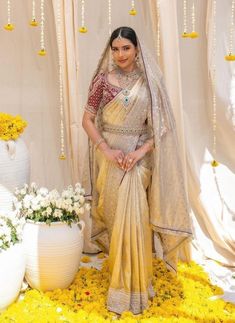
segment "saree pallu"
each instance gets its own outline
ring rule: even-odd
[[[147,192],[151,179],[151,154],[149,153],[128,172],[124,171],[111,162],[106,160],[101,152],[97,150],[94,157],[95,162],[93,166],[96,179],[96,186],[93,191],[92,213],[93,217],[93,229],[92,240],[96,242],[102,250],[109,253],[110,285],[108,293],[107,304],[108,309],[117,313],[129,310],[136,314],[144,310],[148,305],[148,299],[154,295],[151,283],[152,275],[152,232],[149,220],[149,209],[147,197]],[[151,136],[151,131],[146,122],[148,118],[150,103],[148,91],[144,79],[140,77],[131,90],[130,102],[127,107],[123,107],[123,95],[121,91],[116,97],[100,110],[101,115],[97,118],[103,124],[100,124],[102,135],[112,149],[120,149],[126,154],[134,150],[143,144],[145,140]]]

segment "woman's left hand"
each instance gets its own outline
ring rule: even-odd
[[[145,156],[145,150],[140,148],[136,150],[127,154],[124,158],[121,166],[123,170],[128,171],[129,171],[133,168],[135,164]]]

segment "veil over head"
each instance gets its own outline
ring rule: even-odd
[[[185,187],[180,157],[174,117],[162,75],[156,61],[148,52],[146,48],[137,37],[138,43],[139,58],[138,63],[144,75],[149,90],[151,101],[151,112],[148,122],[151,126],[155,148],[153,152],[153,163],[151,184],[148,190],[148,198],[150,214],[150,221],[154,232],[161,243],[163,251],[163,257],[169,269],[176,269],[175,252],[180,244],[185,240],[191,237],[191,224]],[[113,69],[111,50],[108,42],[99,61],[97,68],[94,74],[93,79],[100,73],[107,73]],[[89,183],[86,181],[86,188],[89,195],[94,196],[95,192],[96,171],[94,156],[92,148],[90,147],[89,169],[88,173]],[[97,124],[102,132],[102,124],[101,120],[102,114],[102,105],[97,113]]]

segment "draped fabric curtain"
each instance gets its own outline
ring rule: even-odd
[[[224,264],[231,266],[235,266],[235,241],[234,234],[235,230],[234,217],[235,202],[233,189],[235,177],[234,173],[235,159],[234,138],[234,90],[233,86],[234,64],[225,62],[224,57],[227,49],[231,7],[231,1],[217,1],[217,14],[216,23],[217,31],[216,60],[217,82],[216,92],[217,96],[217,158],[221,164],[216,170],[211,167],[210,163],[213,158],[212,153],[212,102],[211,83],[210,79],[212,64],[213,12],[212,1],[195,1],[196,25],[200,38],[192,40],[179,37],[183,31],[183,2],[162,0],[160,4],[161,34],[163,70],[176,119],[181,146],[181,150],[185,161],[184,165],[188,186],[188,195],[192,210],[192,218],[195,238],[191,246],[193,258],[204,257],[217,260]],[[191,27],[190,10],[191,1],[188,1],[188,24],[189,32]],[[155,5],[152,1],[151,6]]]
[[[0,60],[1,71],[0,76],[0,111],[14,115],[19,114],[27,121],[28,125],[22,136],[27,145],[30,155],[30,165],[31,173],[30,180],[41,186],[45,186],[51,189],[55,188],[60,190],[71,183],[71,174],[67,159],[66,161],[59,160],[60,150],[60,134],[58,64],[58,58],[54,16],[52,13],[52,5],[51,1],[45,1],[45,43],[47,54],[46,56],[39,56],[38,52],[40,49],[40,27],[33,27],[29,25],[32,15],[32,1],[28,0],[21,0],[17,1],[11,1],[11,20],[15,27],[14,31],[8,32],[2,26],[7,23],[7,1],[0,1],[0,19],[1,23],[0,34],[0,41],[1,45]],[[40,10],[39,1],[36,1],[36,18],[40,23]]]
[[[45,2],[45,38],[47,55],[41,58],[37,53],[40,47],[40,29],[29,27],[28,22],[31,18],[31,1],[20,0],[12,2],[12,20],[16,27],[11,33],[0,28],[0,38],[3,49],[0,54],[1,70],[0,79],[1,83],[0,96],[1,111],[14,114],[21,114],[29,124],[23,136],[30,150],[31,162],[31,180],[48,187],[60,189],[71,182],[81,181],[84,158],[87,146],[87,139],[81,125],[83,107],[86,101],[88,87],[99,58],[109,36],[108,13],[108,0],[86,0],[85,5],[85,23],[88,29],[88,34],[79,34],[78,29],[81,25],[81,0],[54,0]],[[231,7],[231,0],[217,0],[216,68],[217,76],[216,86],[217,102],[217,159],[221,165],[214,170],[210,165],[212,158],[212,96],[209,76],[211,71],[212,53],[212,25],[213,21],[212,0],[195,0],[196,28],[200,35],[198,39],[184,39],[180,36],[183,30],[183,0],[159,0],[160,7],[161,50],[160,65],[163,71],[176,120],[180,141],[180,145],[189,200],[192,210],[193,227],[195,238],[191,246],[193,259],[198,256],[214,259],[229,266],[235,266],[235,245],[234,241],[235,201],[234,195],[235,179],[234,173],[235,169],[234,133],[235,117],[234,62],[225,62],[224,57],[228,50]],[[111,29],[124,25],[133,27],[149,49],[156,56],[157,29],[156,0],[136,1],[137,16],[133,17],[128,14],[132,2],[124,0],[112,0]],[[58,48],[56,40],[56,34],[58,11],[58,2],[61,7],[62,64],[66,131],[66,161],[59,160],[60,142],[59,91],[58,72]],[[7,8],[5,2],[0,2],[0,21],[7,21]],[[191,1],[188,0],[188,26],[191,30]],[[39,5],[36,9],[37,20],[40,20]],[[185,257],[189,260],[189,251]]]

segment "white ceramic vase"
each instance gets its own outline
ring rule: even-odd
[[[59,288],[66,288],[71,284],[74,279],[79,267],[83,247],[84,237],[83,238],[84,225],[83,220],[76,224],[72,224],[71,227],[64,223],[60,222],[55,222],[50,225],[44,223],[28,221],[24,226],[23,235],[23,242],[26,259],[26,279],[30,286],[43,291],[52,290]]]
[[[14,189],[17,187],[19,188],[23,186],[24,184],[29,182],[30,169],[29,154],[28,150],[23,140],[20,137],[19,139],[6,141],[0,139],[0,212],[5,214],[12,211],[12,202]]]
[[[22,284],[25,272],[25,258],[22,243],[18,243],[10,248],[0,253],[0,310],[2,310],[15,301],[19,294]]]

